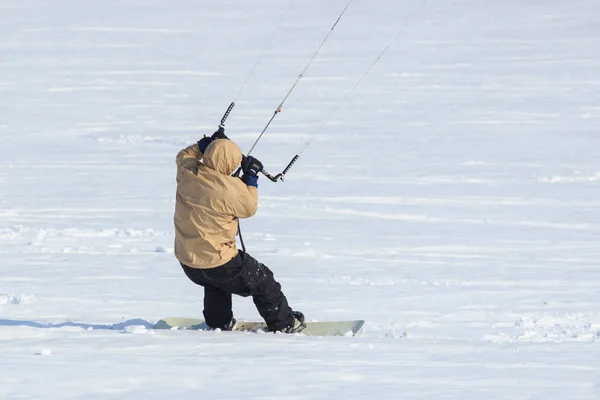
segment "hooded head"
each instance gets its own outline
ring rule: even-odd
[[[226,139],[217,139],[208,145],[203,155],[203,161],[206,166],[224,175],[231,175],[235,169],[239,166],[242,160],[242,152],[238,145],[236,145],[233,141]]]

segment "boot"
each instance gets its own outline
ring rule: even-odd
[[[237,321],[236,320],[233,316],[231,320],[228,324],[221,328],[222,331],[232,331],[235,326]]]
[[[222,331],[232,331],[235,326],[237,321],[236,320],[233,316],[232,319],[227,324],[223,326],[217,327],[207,326],[211,329],[209,330],[214,330],[219,329]]]
[[[292,325],[282,330],[283,333],[299,333],[303,331],[306,327],[305,319],[304,314],[298,311],[294,311],[292,312],[293,316],[293,321]]]

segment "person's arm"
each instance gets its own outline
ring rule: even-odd
[[[242,188],[232,202],[233,213],[236,218],[247,218],[251,217],[256,214],[258,207],[258,191],[256,187],[243,185],[246,186]]]
[[[181,150],[176,157],[176,163],[178,168],[190,169],[196,166],[197,162],[203,158],[203,154],[208,146],[213,140],[220,139],[229,139],[224,133],[224,128],[221,127],[210,137],[205,136],[195,144],[189,146]]]
[[[245,185],[239,191],[239,195],[234,203],[234,215],[238,218],[248,218],[252,216],[256,213],[258,206],[258,174],[263,168],[262,163],[257,159],[251,156],[247,157],[243,157],[242,164],[243,175],[241,179]]]
[[[177,154],[176,159],[176,163],[178,168],[184,168],[189,169],[195,166],[198,161],[202,158],[202,154],[197,143],[189,146],[183,149]]]

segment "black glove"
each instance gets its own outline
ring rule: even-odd
[[[219,139],[230,139],[225,135],[224,131],[225,133],[224,127],[219,127],[219,129],[211,136],[211,140],[213,141]]]
[[[211,137],[204,136],[202,139],[197,142],[200,152],[204,154],[209,144],[213,141],[219,139],[230,139],[225,135],[223,127],[219,127],[219,128],[216,132],[215,131]]]
[[[202,139],[197,142],[199,150],[203,154],[205,153],[206,149],[208,146],[212,141],[210,137],[204,136]]]
[[[263,170],[263,166],[261,162],[257,159],[252,156],[248,156],[248,157],[243,156],[242,162],[241,164],[242,170],[245,174],[257,176],[257,174]]]
[[[263,166],[261,162],[257,159],[251,156],[247,157],[243,156],[241,166],[244,173],[241,179],[246,185],[251,186],[258,188],[258,173],[263,170]]]

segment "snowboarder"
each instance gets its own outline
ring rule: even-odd
[[[272,271],[248,254],[236,248],[236,236],[238,229],[238,218],[249,218],[256,213],[258,205],[258,173],[262,171],[262,163],[252,156],[244,157],[239,147],[225,135],[222,127],[210,137],[206,137],[179,152],[176,157],[177,169],[177,186],[174,222],[175,226],[175,254],[188,278],[196,284],[204,287],[204,316],[206,324],[213,329],[231,330],[236,323],[232,310],[232,295],[251,296],[258,311],[265,321],[269,330],[290,333],[301,332],[306,326],[302,313],[291,309],[279,283],[275,280]],[[240,164],[243,172],[241,179],[231,175]]]

